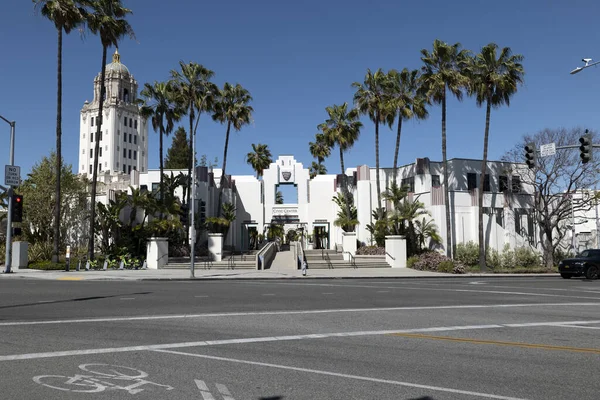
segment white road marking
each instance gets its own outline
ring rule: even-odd
[[[275,296],[275,294],[261,294],[264,296]]]
[[[235,400],[232,396],[229,390],[226,386],[222,384],[217,383],[215,384],[217,388],[217,389],[222,396],[223,398],[223,400]]]
[[[389,291],[387,290],[383,290],[381,291],[377,291],[377,293],[389,293]]]
[[[468,282],[468,284],[475,285],[483,284],[487,284],[487,282],[478,281],[474,281],[472,282]]]
[[[337,309],[309,310],[269,311],[243,312],[217,313],[195,314],[182,314],[147,316],[113,317],[81,319],[26,321],[0,322],[0,327],[11,326],[64,324],[85,323],[112,322],[120,322],[154,320],[229,317],[261,316],[268,315],[295,315],[318,314],[341,313],[379,312],[402,311],[425,310],[480,309],[495,308],[542,307],[585,306],[600,306],[600,302],[575,302],[571,303],[526,303],[504,304],[476,305],[423,306],[388,307],[378,308],[359,308]]]
[[[335,293],[331,292],[326,292],[321,294],[325,295],[332,295]]]
[[[136,298],[120,298],[120,300],[133,300]]]
[[[464,390],[435,386],[377,378],[320,370],[269,363],[238,359],[214,356],[191,353],[168,350],[155,350],[159,352],[195,357],[213,360],[273,368],[315,374],[323,375],[369,382],[388,384],[412,388],[422,389],[450,393],[480,397],[481,398],[505,400],[525,400],[518,398],[505,396]]]
[[[30,353],[0,356],[0,362],[8,361],[60,357],[127,352],[161,350],[191,347],[203,347],[219,345],[239,344],[286,341],[343,337],[377,336],[404,333],[419,333],[442,332],[477,330],[505,328],[515,328],[544,326],[600,324],[600,320],[592,320],[590,321],[557,321],[511,324],[470,325],[462,326],[449,326],[407,329],[338,332],[295,335],[289,336],[258,337],[204,341],[160,344],[110,348],[102,348],[36,353]]]
[[[600,327],[588,326],[583,326],[567,324],[558,324],[554,326],[569,328],[573,328],[588,329],[592,329],[596,330],[600,329]]]
[[[203,400],[215,400],[213,396],[204,381],[196,379],[195,378],[195,382],[197,386],[201,393]]]
[[[196,296],[193,297],[197,298],[207,298],[210,296],[206,295],[200,295]]]

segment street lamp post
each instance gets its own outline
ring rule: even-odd
[[[191,211],[191,215],[189,219],[191,221],[190,228],[190,264],[190,278],[195,278],[195,248],[196,240],[195,217],[196,185],[196,181],[195,148],[196,143],[195,132],[192,135],[192,142],[191,144],[193,153],[191,163],[192,161],[192,176],[191,183],[192,181],[191,194],[191,205],[188,205],[188,209]]]
[[[11,273],[12,246],[12,220],[13,198],[12,200],[13,191],[12,186],[8,185],[8,199],[7,222],[6,242],[5,265],[5,273]],[[14,165],[14,152],[15,130],[15,121],[10,121],[2,116],[0,114],[0,118],[11,126],[10,141],[9,160],[10,166]]]
[[[585,65],[581,67],[577,67],[569,73],[573,75],[576,74],[587,68],[600,64],[600,61],[592,62],[592,59],[587,59],[585,58],[581,60],[586,63],[585,64]]]

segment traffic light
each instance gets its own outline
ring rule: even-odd
[[[189,212],[188,205],[186,204],[182,204],[180,210],[180,220],[182,224],[182,225],[187,226],[189,218]]]
[[[16,228],[13,228],[13,236],[20,236],[22,233],[22,228],[18,227],[14,227]]]
[[[580,138],[579,141],[582,145],[579,147],[582,164],[588,163],[592,158],[593,153],[592,150],[592,136],[586,128],[585,135]]]
[[[21,195],[13,195],[12,198],[12,222],[22,222],[23,214],[23,196]]]
[[[537,161],[537,155],[535,143],[529,143],[524,146],[525,152],[525,157],[526,163],[529,169],[532,169],[536,167]]]

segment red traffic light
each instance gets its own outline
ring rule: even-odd
[[[18,196],[16,196],[15,199],[16,202],[19,203],[22,201],[22,197]]]

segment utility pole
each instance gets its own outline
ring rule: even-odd
[[[12,231],[13,193],[12,185],[8,185],[8,199],[7,222],[6,242],[5,265],[5,273],[11,273],[12,248]],[[12,167],[14,164],[14,152],[15,130],[16,121],[10,121],[0,115],[0,118],[9,124],[11,128],[10,139],[9,162]]]
[[[195,278],[195,246],[196,240],[195,217],[196,183],[196,172],[195,157],[196,153],[195,144],[196,144],[195,131],[192,135],[192,142],[191,144],[193,153],[191,163],[192,161],[192,176],[191,183],[192,181],[191,194],[191,205],[188,205],[188,209],[191,211],[191,215],[189,219],[191,221],[189,237],[190,237],[190,277],[191,279]]]

